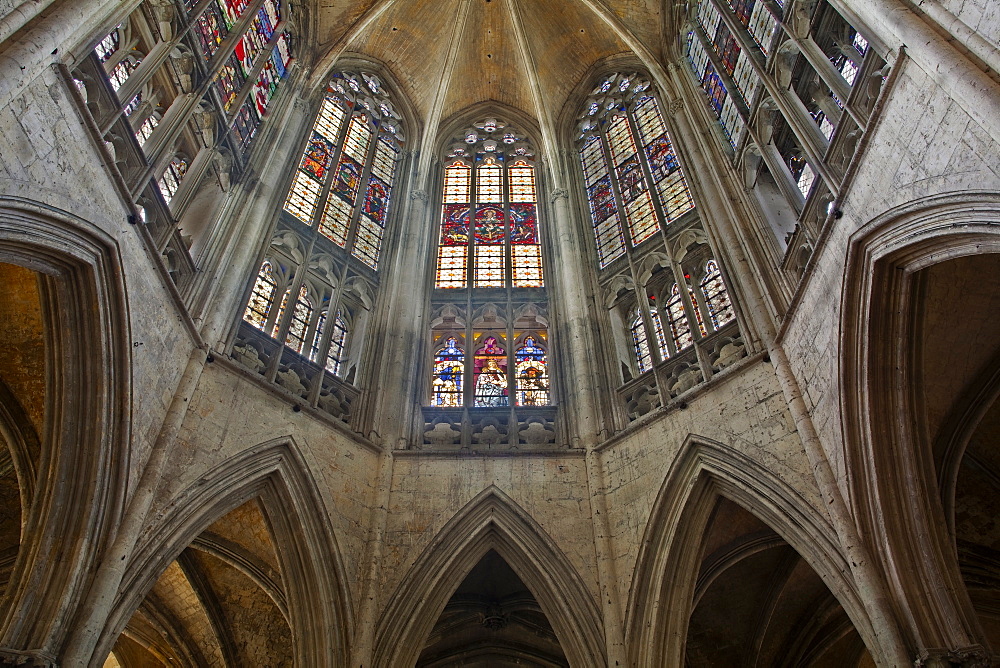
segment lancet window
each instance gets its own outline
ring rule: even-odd
[[[509,408],[550,405],[551,401],[544,267],[539,210],[539,187],[532,144],[517,128],[489,117],[458,134],[444,149],[439,233],[433,303],[437,315],[432,333],[431,407]]]
[[[637,246],[657,235],[669,225],[694,209],[694,203],[657,102],[651,90],[649,81],[639,75],[618,73],[602,78],[586,102],[579,126],[578,142],[587,197],[590,207],[600,267],[605,267],[626,254],[626,249]]]
[[[338,72],[331,80],[308,138],[284,205],[284,211],[297,222],[316,229],[324,239],[343,249],[372,269],[378,269],[380,250],[391,202],[394,180],[404,140],[400,115],[395,110],[382,81],[375,75],[365,72]]]

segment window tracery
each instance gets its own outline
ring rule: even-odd
[[[577,139],[597,246],[599,263],[602,268],[626,254],[626,237],[629,249],[638,246],[693,209],[694,203],[649,82],[638,75],[616,73],[603,78],[585,102]]]
[[[441,219],[434,278],[434,307],[436,316],[432,331],[431,407],[486,409],[548,406],[551,402],[544,268],[539,221],[539,191],[532,144],[517,128],[494,118],[487,118],[458,133],[444,149],[441,190]]]
[[[351,405],[358,395],[359,372],[366,342],[364,337],[373,303],[374,284],[367,278],[348,271],[338,258],[318,250],[291,230],[279,226],[266,253],[252,286],[231,349],[233,360],[296,396],[304,403],[345,422],[352,419]]]
[[[378,268],[379,255],[391,199],[395,173],[404,141],[400,115],[395,110],[381,81],[372,73],[343,71],[334,75],[325,94],[284,205],[284,210],[300,223],[317,229],[321,235],[374,270]]]

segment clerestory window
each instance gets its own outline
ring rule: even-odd
[[[434,307],[439,316],[432,332],[431,406],[446,408],[494,408],[524,406],[548,406],[551,402],[544,269],[538,203],[538,189],[534,153],[523,133],[495,118],[486,118],[455,137],[444,152],[439,241],[436,257]]]
[[[389,211],[395,175],[404,139],[400,116],[395,110],[380,79],[368,72],[339,72],[332,78],[309,136],[284,205],[284,210],[300,223],[315,229],[325,238],[374,270],[379,267],[379,255]]]
[[[578,139],[587,198],[590,206],[600,266],[604,268],[633,248],[652,238],[694,208],[694,203],[656,100],[651,92],[649,81],[637,75],[619,73],[603,78],[585,102]]]

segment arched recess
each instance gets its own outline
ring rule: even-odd
[[[411,567],[388,603],[377,625],[373,665],[389,667],[411,665],[415,663],[427,637],[450,597],[473,567],[492,549],[502,557],[533,594],[559,639],[571,666],[606,666],[603,642],[603,629],[598,605],[565,555],[537,523],[498,487],[491,486],[478,495],[453,517]]]
[[[128,315],[121,261],[115,241],[96,226],[65,212],[22,198],[1,197],[0,202],[0,262],[27,268],[38,273],[45,337],[45,421],[36,468],[36,479],[21,489],[34,489],[24,514],[22,540],[10,583],[0,605],[2,612],[1,648],[45,660],[56,655],[75,618],[75,609],[87,587],[98,556],[105,549],[120,518],[126,492],[129,461],[130,360]]]
[[[945,262],[1000,252],[1000,194],[985,192],[944,193],[914,201],[884,213],[853,234],[845,267],[840,346],[840,381],[846,469],[850,502],[862,535],[867,536],[889,584],[893,605],[915,659],[934,658],[939,653],[959,652],[986,660],[983,633],[964,587],[943,507],[938,478],[946,479],[962,446],[939,444],[937,457],[931,435],[925,432],[919,397],[922,365],[915,343],[917,323],[927,305],[921,303],[919,276]],[[975,404],[971,414],[961,408],[946,418],[958,432],[976,422]],[[988,379],[968,382],[966,398],[990,392]],[[978,409],[985,410],[980,396]]]
[[[93,657],[106,657],[132,615],[165,569],[215,521],[248,501],[259,497],[269,520],[287,598],[288,620],[293,634],[295,666],[348,665],[350,632],[353,620],[344,566],[335,538],[328,525],[324,502],[304,457],[291,437],[266,442],[248,449],[211,470],[172,500],[169,507],[177,512],[150,519],[154,528],[138,547],[122,581],[118,597]]]
[[[720,443],[689,434],[660,489],[642,539],[625,619],[629,665],[654,666],[684,666],[688,620],[695,594],[704,533],[717,498],[724,497],[751,513],[790,545],[819,576],[843,608],[878,662],[878,649],[873,629],[851,576],[850,566],[840,551],[833,526],[789,485],[748,457]]]

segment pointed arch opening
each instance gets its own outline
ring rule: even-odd
[[[771,652],[806,652],[816,648],[816,638],[838,639],[844,637],[848,624],[863,640],[862,645],[877,651],[874,632],[839,548],[834,529],[804,498],[762,466],[722,444],[690,435],[662,486],[646,526],[630,594],[626,623],[626,640],[631,665],[662,666],[684,665],[688,660],[699,666],[751,655],[762,657]],[[744,598],[757,599],[750,610],[720,610],[727,602],[725,588],[761,582],[759,575],[783,559],[785,577],[756,592],[744,592]],[[738,647],[724,647],[732,639],[710,626],[720,613],[744,615],[745,632]],[[795,595],[785,596],[792,579],[815,593],[814,600],[823,604],[830,615],[812,617]],[[780,605],[799,620],[798,625],[771,624],[774,609]],[[844,649],[833,642],[828,650],[849,653],[858,647]],[[718,521],[720,512],[729,514],[732,521]],[[762,605],[770,607],[772,613],[758,615]],[[688,640],[693,648],[702,654],[688,654]],[[745,560],[773,549],[769,556]],[[722,655],[727,651],[735,652],[728,658]],[[745,567],[729,570],[742,562]]]
[[[541,527],[511,499],[496,487],[489,487],[459,511],[415,562],[389,601],[377,625],[374,658],[375,665],[413,665],[446,605],[475,566],[492,550],[497,553],[529,590],[550,623],[570,664],[576,666],[602,666],[606,663],[600,613],[593,594],[589,592],[568,560]]]

